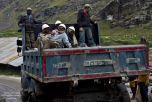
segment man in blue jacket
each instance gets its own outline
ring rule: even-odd
[[[91,28],[91,24],[95,23],[90,19],[90,15],[89,12],[91,8],[92,7],[88,4],[85,4],[84,8],[80,10],[79,10],[77,18],[77,22],[79,27],[79,45],[80,47],[91,46],[95,46],[95,44],[92,34]],[[87,38],[88,39],[85,38],[86,36]],[[86,43],[87,41],[87,45]]]

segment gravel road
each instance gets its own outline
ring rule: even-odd
[[[20,91],[21,87],[20,86],[20,78],[18,77],[14,77],[4,76],[0,76],[0,96],[2,96],[5,100],[7,102],[21,102],[20,95]]]

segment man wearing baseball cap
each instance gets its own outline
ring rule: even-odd
[[[95,46],[95,43],[92,35],[91,24],[95,23],[90,19],[90,15],[89,12],[91,8],[90,4],[85,4],[83,9],[79,10],[77,18],[77,22],[79,27],[79,43],[80,47],[91,46]],[[85,43],[88,42],[87,44]],[[85,38],[86,37],[88,38]]]
[[[26,15],[22,16],[21,17],[18,23],[18,25],[20,28],[19,32],[20,31],[24,30],[22,29],[25,28],[25,36],[23,38],[23,49],[27,50],[31,49],[35,47],[35,35],[34,30],[36,22],[37,23],[35,19],[34,18],[33,14],[32,13],[32,8],[28,7],[26,10]]]

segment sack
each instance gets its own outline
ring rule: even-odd
[[[136,102],[142,102],[142,100],[140,90],[139,86],[137,86],[137,88],[135,98]]]

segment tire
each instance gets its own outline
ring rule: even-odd
[[[39,102],[36,100],[36,96],[34,92],[33,92],[29,94],[27,102]]]
[[[21,93],[21,98],[22,102],[27,102],[28,97],[28,93],[23,91],[19,92]]]
[[[131,102],[131,100],[129,94],[125,85],[126,84],[121,83],[119,84],[117,84],[117,91],[118,95],[116,99],[116,102]]]

